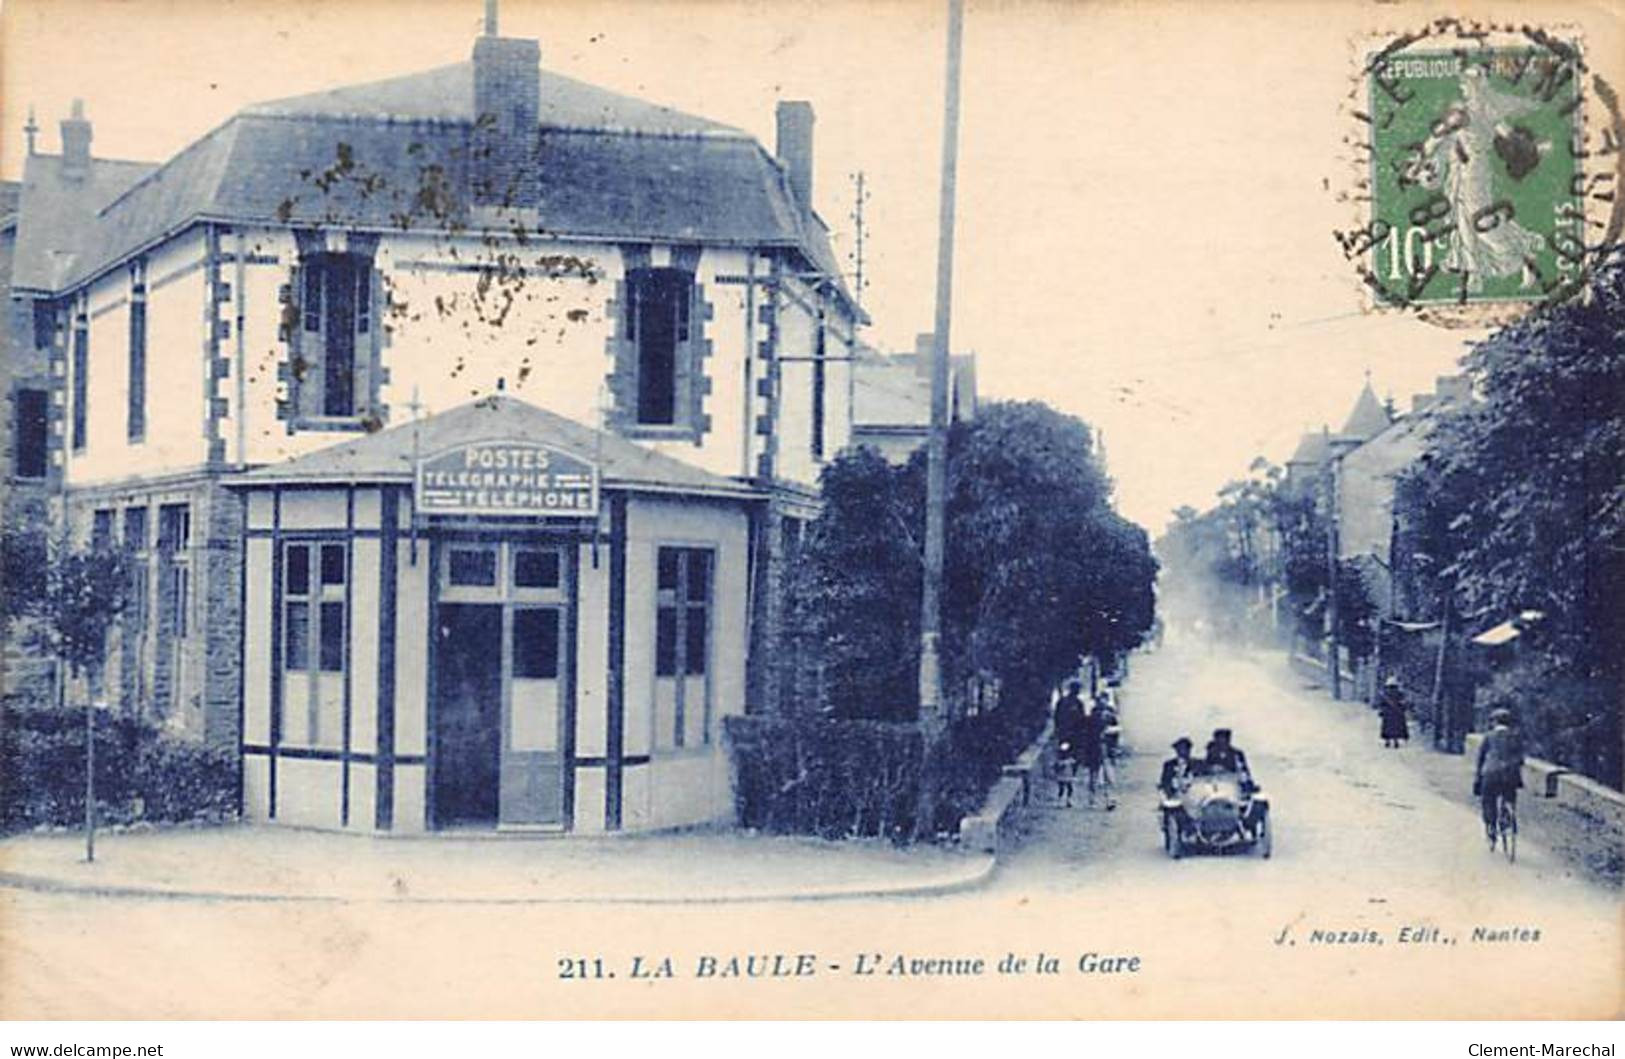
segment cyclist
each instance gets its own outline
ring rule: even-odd
[[[1483,816],[1488,840],[1493,850],[1497,839],[1499,799],[1504,799],[1515,808],[1517,789],[1522,786],[1521,771],[1524,759],[1523,737],[1512,727],[1513,716],[1510,710],[1498,707],[1489,714],[1490,727],[1481,744],[1475,771],[1474,794],[1480,796]]]

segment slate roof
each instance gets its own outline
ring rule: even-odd
[[[1297,448],[1287,462],[1291,464],[1320,464],[1326,459],[1330,451],[1329,439],[1325,431],[1311,431],[1304,434]]]
[[[416,424],[407,423],[233,477],[231,484],[242,487],[279,484],[308,485],[331,482],[410,481],[414,475],[413,453],[426,456],[461,443],[488,440],[530,440],[555,446],[599,465],[602,486],[640,492],[679,493],[752,499],[763,495],[744,483],[693,466],[607,432],[597,430],[512,397],[494,394],[422,419]]]
[[[1392,420],[1367,381],[1340,433],[1340,437],[1366,441],[1384,431],[1392,424]]]
[[[853,366],[853,421],[855,429],[898,427],[929,428],[931,391],[928,362],[918,354],[872,354],[855,359]],[[968,420],[975,417],[977,398],[974,354],[951,354],[950,359],[950,416],[956,420]]]
[[[7,227],[15,219],[21,188],[21,183],[14,181],[0,181],[0,228]]]
[[[469,61],[401,77],[249,106],[162,165],[120,174],[101,197],[97,218],[55,270],[32,271],[51,290],[73,286],[200,219],[281,226],[328,225],[377,230],[479,228],[465,202],[473,121],[473,63]],[[544,71],[540,71],[539,207],[524,225],[555,237],[623,242],[686,242],[794,247],[818,270],[833,277],[851,306],[823,222],[797,206],[780,165],[750,135],[736,129]]]
[[[72,181],[61,178],[61,156],[36,154],[26,158],[17,207],[19,222],[12,281],[13,289],[47,291],[61,289],[86,240],[95,237],[95,212],[158,167],[150,163],[94,158],[85,179]]]

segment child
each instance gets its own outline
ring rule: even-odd
[[[1073,803],[1075,779],[1078,765],[1071,744],[1064,742],[1058,745],[1054,761],[1054,772],[1057,783],[1057,799],[1066,807],[1070,808]]]

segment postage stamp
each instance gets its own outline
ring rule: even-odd
[[[1543,301],[1561,301],[1582,290],[1589,265],[1618,240],[1617,109],[1605,83],[1590,76],[1577,35],[1524,28],[1509,30],[1442,20],[1417,33],[1402,35],[1363,51],[1353,110],[1366,135],[1359,147],[1361,224],[1338,236],[1377,307],[1459,308],[1474,318]],[[1587,130],[1588,107],[1596,97],[1601,99],[1600,132]]]

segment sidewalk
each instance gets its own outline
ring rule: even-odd
[[[994,858],[931,848],[901,850],[873,841],[836,842],[718,830],[601,838],[560,836],[376,837],[247,825],[98,833],[95,864],[85,863],[83,833],[30,833],[0,840],[0,885],[50,892],[205,900],[669,904],[831,899],[937,893],[977,886],[992,873]]]

